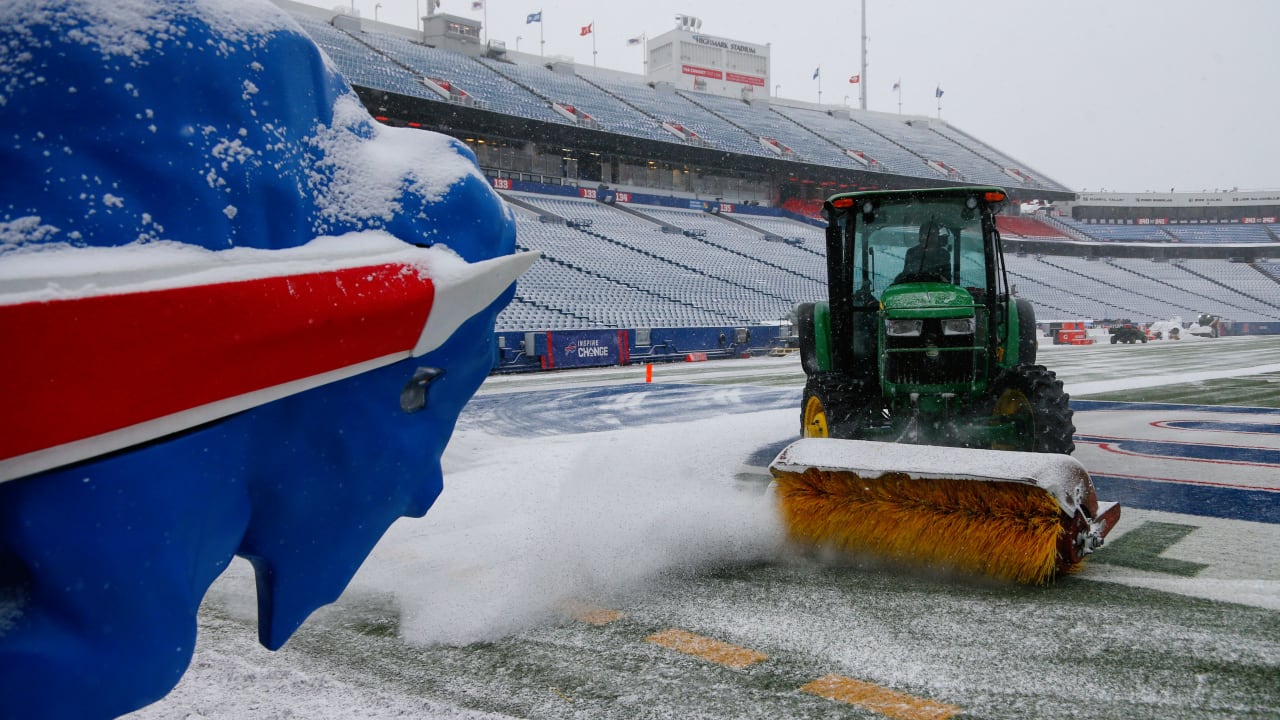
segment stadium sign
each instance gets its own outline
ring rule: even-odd
[[[545,351],[540,358],[542,369],[550,369],[626,365],[629,361],[629,330],[562,330],[545,332]],[[532,348],[536,353],[540,348],[535,344]]]

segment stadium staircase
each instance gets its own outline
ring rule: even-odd
[[[661,223],[665,227],[672,227],[694,241],[732,254],[752,262],[761,264],[780,272],[815,282],[826,283],[825,279],[815,278],[798,271],[755,256],[717,242],[706,237],[685,233],[682,229],[646,215],[639,211],[627,207],[627,211],[653,222]],[[712,216],[719,220],[736,224],[754,234],[760,234],[759,230],[747,224],[725,216]]]
[[[1055,228],[1065,235],[1069,238],[1081,242],[1100,242],[1097,238],[1092,237],[1080,230],[1051,215],[1046,215],[1043,219],[1045,223]]]
[[[794,118],[770,106],[769,111],[783,120],[798,127],[799,129],[816,137],[820,140],[832,146],[837,153],[844,155],[847,149],[838,142],[815,129],[806,126]]]
[[[1219,308],[1229,307],[1248,314],[1257,314],[1256,310],[1244,307],[1238,304],[1219,297],[1213,297],[1187,288],[1170,285],[1168,281],[1133,269],[1114,262],[1111,266],[1140,278],[1168,286],[1175,295],[1192,296],[1200,300],[1204,304],[1215,308],[1212,313],[1230,319],[1239,319],[1230,317],[1231,313],[1225,312]],[[1192,314],[1199,314],[1200,310],[1188,310]],[[1215,283],[1227,290],[1234,292],[1231,288]],[[1270,319],[1280,319],[1280,315],[1270,317]],[[1188,273],[1200,277],[1204,277],[1194,273]]]
[[[1222,288],[1229,293],[1234,293],[1250,299],[1269,307],[1280,311],[1280,305],[1273,300],[1269,300],[1252,295],[1235,286],[1226,284],[1226,283],[1197,271],[1182,264],[1175,264],[1179,269],[1212,284]]]
[[[1036,259],[1041,263],[1048,266],[1061,273],[1067,273],[1082,278],[1092,284],[1105,286],[1126,295],[1141,297],[1151,300],[1162,306],[1166,306],[1173,310],[1179,310],[1189,314],[1197,312],[1191,307],[1180,307],[1177,302],[1172,301],[1167,297],[1160,297],[1126,286],[1083,273],[1041,256]],[[1140,317],[1152,315],[1152,313],[1133,308],[1121,308],[1127,310],[1131,316]],[[1178,292],[1176,288],[1159,283],[1169,288],[1171,295],[1176,296]],[[1114,307],[1121,307],[1112,303],[1107,303]],[[1120,268],[1108,264],[1107,267],[1114,267]],[[1153,279],[1153,282],[1160,282]]]
[[[684,230],[677,226],[646,214],[631,207],[625,204],[614,204],[609,206],[614,210],[625,213],[654,224],[658,225],[662,232],[667,233],[678,233],[683,234]]]
[[[735,128],[750,137],[757,137],[757,134],[752,132],[740,124],[726,117],[690,96],[692,94],[682,91],[677,91],[677,95],[706,112],[724,122],[728,125]]]
[[[619,246],[632,250],[648,257],[657,262],[673,266],[685,271],[699,275],[740,289],[748,292],[763,295],[775,300],[790,303],[790,299],[765,290],[748,286],[731,279],[695,267],[636,246],[601,233],[596,232],[585,227],[573,227],[576,231]]]
[[[946,132],[933,128],[931,130],[948,138],[962,147],[982,157],[998,167],[1003,171],[1013,168],[1020,170],[1031,180],[1030,185],[1034,187],[1044,187],[1038,178],[1044,176],[1023,166],[1009,158],[988,144],[961,129],[945,124]],[[991,157],[988,153],[998,156],[999,160]],[[1023,181],[1024,186],[1029,184]]]
[[[626,98],[593,81],[584,75],[578,74],[579,79],[634,111],[638,116],[652,122],[658,127],[662,127],[662,121],[634,104]]]
[[[743,318],[723,313],[717,310],[693,303],[681,298],[670,295],[623,280],[595,270],[578,265],[570,261],[559,258],[545,250],[542,250],[542,259],[571,272],[584,274],[661,301],[673,303],[691,309],[714,314],[731,323],[744,322]],[[571,311],[540,303],[521,296],[518,289],[517,298],[525,302],[556,311],[565,315],[592,321],[596,320]],[[517,244],[519,250],[530,250],[530,248]]]
[[[563,217],[549,210],[540,207],[526,201],[514,195],[499,192],[498,194],[507,202],[537,215],[541,221],[546,222],[550,221],[560,224],[567,224],[567,220]]]
[[[856,118],[851,116],[851,121],[868,132],[875,135],[881,139],[888,142],[902,150],[920,159],[923,163],[928,164],[930,159],[895,139],[885,134],[865,123],[860,121]]]
[[[745,229],[750,232],[762,234],[767,241],[775,242],[779,241],[786,242],[782,237],[769,232],[738,218],[723,214],[716,217],[721,221],[736,225]],[[791,246],[803,252],[824,258],[826,257],[825,252],[820,252],[813,249],[804,244],[791,244]],[[825,278],[819,281],[825,283]]]

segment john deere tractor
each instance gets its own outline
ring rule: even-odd
[[[1074,450],[1072,413],[1060,379],[1036,361],[1037,339],[1031,303],[1010,295],[999,234],[993,218],[1007,198],[998,187],[962,187],[920,190],[858,192],[834,195],[825,204],[829,299],[796,308],[801,357],[807,380],[802,408],[802,436],[826,437],[1069,454]]]

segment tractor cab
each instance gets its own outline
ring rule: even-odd
[[[831,310],[835,316],[846,316],[853,335],[842,342],[840,324],[833,321],[833,342],[852,351],[841,359],[846,369],[879,376],[884,394],[890,397],[916,395],[921,402],[966,397],[983,391],[995,365],[1017,359],[1005,356],[997,330],[1006,323],[1007,286],[993,217],[1006,195],[994,188],[864,193],[833,197],[827,204]]]

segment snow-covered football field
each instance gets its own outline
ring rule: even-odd
[[[644,366],[491,378],[464,413],[445,457],[446,492],[424,519],[400,521],[385,537],[339,602],[317,613],[280,652],[271,653],[256,645],[254,583],[247,563],[237,562],[212,588],[201,610],[199,643],[189,672],[171,695],[131,718],[946,718],[1274,718],[1280,715],[1280,354],[1280,338],[1221,338],[1128,346],[1042,347],[1040,360],[1063,377],[1076,409],[1077,456],[1093,474],[1100,498],[1125,505],[1120,524],[1083,570],[1046,587],[1023,587],[798,553],[787,547],[768,495],[764,466],[797,432],[802,373],[795,357],[654,366],[654,384],[644,384]]]

